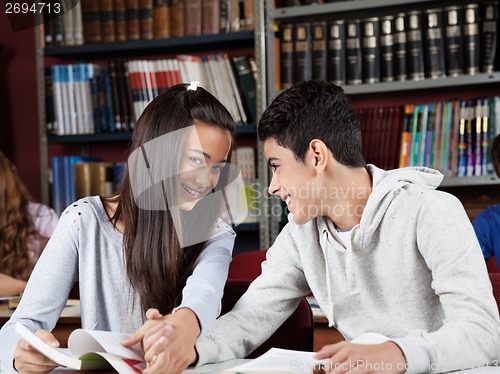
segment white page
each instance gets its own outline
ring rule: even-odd
[[[313,358],[314,352],[306,352],[289,350],[274,348],[272,348],[263,355],[249,362],[224,371],[222,373],[246,372],[244,373],[260,372],[285,373],[306,374],[310,374],[316,364],[320,364],[323,362]]]
[[[129,335],[109,332],[105,331],[98,331],[77,329],[71,333],[68,343],[68,347],[74,355],[80,356],[89,352],[106,352],[117,356],[140,361],[143,361],[143,352],[138,344],[130,348],[126,347],[121,344],[122,341],[129,337]]]

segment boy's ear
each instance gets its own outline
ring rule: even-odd
[[[327,147],[324,142],[318,139],[314,139],[309,143],[308,158],[307,162],[315,169],[317,174],[321,174],[325,169],[327,165],[330,153],[329,149]]]

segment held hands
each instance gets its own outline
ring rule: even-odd
[[[123,346],[131,346],[142,341],[147,367],[143,372],[144,374],[163,373],[180,373],[192,363],[196,358],[194,343],[200,332],[199,324],[196,316],[193,311],[187,308],[182,308],[175,313],[163,316],[155,309],[149,309],[146,314],[148,321],[140,328],[128,339],[122,342]]]
[[[18,343],[14,355],[14,366],[17,371],[21,373],[46,373],[52,370],[59,365],[53,362],[41,354],[27,342],[22,338]],[[60,346],[60,344],[56,338],[49,332],[44,330],[38,330],[35,334],[49,345],[56,348]]]
[[[393,342],[387,342],[380,344],[355,344],[347,342],[342,342],[325,346],[315,355],[315,359],[329,359],[328,363],[324,367],[325,374],[332,374],[357,373],[361,374],[366,373],[385,373],[398,374],[406,372],[406,360],[403,353],[397,344]]]

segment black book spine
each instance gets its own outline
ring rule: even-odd
[[[281,27],[280,57],[280,67],[281,89],[288,89],[293,85],[294,81],[294,28],[292,24],[283,24]]]
[[[355,19],[346,21],[346,68],[347,84],[362,84],[362,69],[361,46],[360,19]]]
[[[381,80],[385,82],[395,81],[394,64],[394,16],[387,16],[380,19],[380,72]]]
[[[311,24],[312,32],[312,79],[327,80],[327,47],[326,28],[327,26],[326,21],[319,21]]]
[[[462,31],[463,25],[462,8],[458,6],[446,7],[444,13],[445,42],[446,72],[447,76],[457,76],[464,73],[463,39]]]
[[[482,59],[481,67],[483,72],[490,73],[495,70],[496,49],[497,43],[497,32],[498,10],[498,1],[487,1],[483,6],[481,33]]]
[[[470,75],[476,74],[479,72],[480,56],[480,44],[479,25],[480,21],[479,14],[479,8],[478,4],[469,4],[464,7],[464,27],[463,31],[465,48],[464,55],[464,62],[465,72]]]
[[[294,74],[294,78],[295,82],[306,81],[312,79],[312,47],[311,24],[307,22],[303,23],[299,23],[295,24],[295,32],[294,55],[295,59]]]
[[[408,73],[409,78],[413,80],[420,80],[424,79],[424,62],[423,49],[422,32],[421,11],[413,11],[408,13],[406,18],[407,22],[406,28],[407,28]]]
[[[380,81],[380,57],[379,42],[380,38],[379,27],[379,18],[375,17],[363,19],[362,24],[362,65],[363,83],[376,83]]]
[[[443,31],[442,26],[443,25],[442,18],[442,9],[432,9],[426,11],[425,18],[425,48],[426,76],[433,79],[445,77],[445,67]]]
[[[394,23],[394,52],[395,62],[394,66],[395,70],[395,75],[398,81],[403,81],[407,79],[407,51],[406,53],[407,43],[406,24],[405,20],[406,16],[404,13],[400,13],[395,16]]]
[[[328,76],[328,80],[338,85],[344,85],[346,82],[346,67],[345,63],[346,59],[345,52],[345,24],[344,20],[337,20],[335,21],[331,21],[328,26],[328,60],[327,64]]]

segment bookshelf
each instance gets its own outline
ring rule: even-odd
[[[233,55],[244,54],[252,54],[257,66],[256,89],[257,117],[254,123],[238,125],[236,131],[237,140],[257,147],[257,175],[263,170],[267,171],[261,145],[257,144],[256,135],[256,123],[266,104],[265,91],[265,79],[266,63],[262,33],[264,29],[256,25],[263,25],[264,12],[262,3],[255,1],[255,30],[249,30],[209,35],[190,36],[161,39],[89,44],[69,46],[54,46],[43,48],[43,28],[38,26],[35,38],[40,146],[41,193],[43,203],[49,203],[49,195],[50,168],[49,156],[56,154],[66,155],[69,150],[88,156],[93,148],[107,147],[112,145],[112,149],[125,149],[131,138],[132,132],[121,132],[72,135],[48,135],[46,127],[45,88],[44,67],[56,64],[69,64],[75,62],[91,62],[104,63],[108,60],[130,60],[138,58],[157,59],[166,56],[185,54],[199,55],[205,53],[226,52]],[[239,225],[235,230],[242,233],[245,250],[263,248],[269,246],[269,234],[266,228],[266,218],[264,213],[263,218],[259,217],[259,222]],[[267,175],[262,174],[261,185],[267,185]]]
[[[426,78],[422,80],[395,80],[387,82],[352,84],[341,84],[350,98],[355,108],[409,104],[443,101],[461,97],[468,100],[475,97],[499,95],[500,70],[497,63],[495,72],[479,72],[473,75],[465,74],[434,79]],[[293,6],[275,7],[275,1],[266,0],[266,53],[269,61],[274,61],[278,67],[281,63],[280,57],[275,54],[280,51],[276,46],[276,37],[283,43],[282,35],[276,33],[277,26],[302,24],[336,20],[362,19],[390,16],[415,10],[425,13],[428,9],[443,8],[457,5],[462,7],[474,3],[484,4],[483,0],[475,2],[464,0],[352,0]],[[474,200],[480,201],[484,206],[490,203],[498,203],[498,197],[494,197],[493,190],[500,185],[500,179],[493,175],[484,175],[471,177],[445,177],[440,188],[458,196],[467,207],[472,203],[475,214],[479,209]],[[267,98],[269,104],[279,93],[276,82],[280,82],[279,71],[272,63],[267,64],[268,92]],[[281,229],[280,217],[272,217],[269,227],[271,237],[273,241]],[[271,209],[277,208],[281,203],[277,199],[271,203]],[[500,52],[498,36],[496,40],[497,62]],[[291,63],[297,65],[297,59]],[[328,41],[324,44],[328,49]],[[300,48],[306,48],[301,44]],[[313,65],[308,65],[313,69]]]

